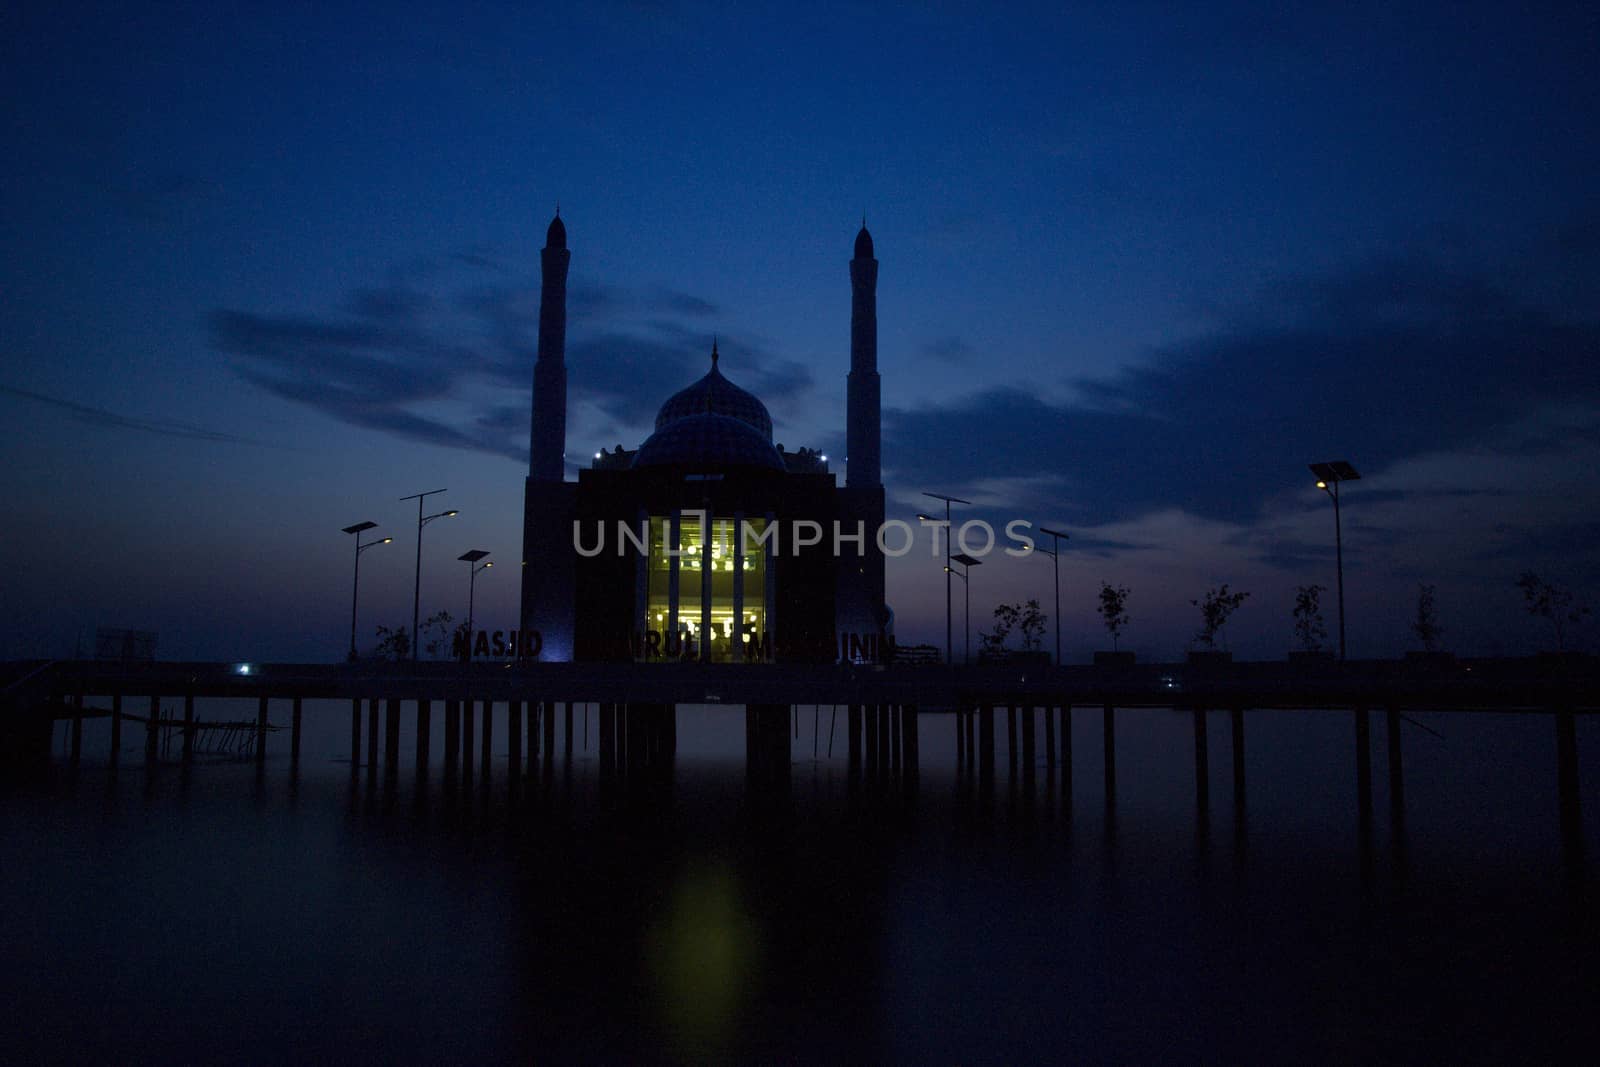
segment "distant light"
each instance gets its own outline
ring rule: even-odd
[[[444,516],[449,517],[453,517],[459,514],[457,510],[449,510],[444,513]]]
[[[484,564],[484,568],[491,568],[495,564],[491,561]]]
[[[248,675],[252,674],[253,668],[251,664],[247,663],[240,663],[235,666],[235,673],[242,675]]]
[[[822,454],[820,458],[821,458],[821,461],[826,462],[828,458],[826,454]]]
[[[393,539],[392,537],[386,537],[380,542],[385,544],[392,543]]]
[[[1327,482],[1320,480],[1316,484],[1317,489],[1327,489]]]
[[[602,458],[602,453],[596,452],[593,458],[598,459]]]

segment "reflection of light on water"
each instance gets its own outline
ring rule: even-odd
[[[742,906],[735,873],[722,861],[695,861],[678,875],[667,909],[650,931],[647,944],[650,972],[656,989],[659,1011],[669,1033],[701,1054],[726,1048],[736,1032],[741,999],[749,992],[759,950],[759,935],[754,921]]]

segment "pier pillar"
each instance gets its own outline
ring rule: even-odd
[[[1116,787],[1115,736],[1114,707],[1108,704],[1103,706],[1103,768],[1104,786],[1108,811],[1114,802]]]
[[[261,695],[258,699],[258,709],[256,729],[256,745],[255,758],[257,763],[264,762],[265,756],[268,719],[269,698]]]
[[[1581,816],[1577,743],[1574,713],[1566,708],[1555,712],[1557,752],[1557,778],[1560,825],[1563,839],[1569,846],[1581,843]]]
[[[975,709],[969,706],[963,709],[961,713],[965,723],[967,766],[969,773],[976,765],[976,758],[977,742],[976,731],[977,727]]]
[[[904,779],[909,786],[913,786],[919,777],[919,749],[920,745],[919,730],[918,709],[916,705],[902,706],[901,714],[902,718],[903,748],[904,752],[902,767]]]
[[[1233,791],[1233,799],[1235,810],[1242,811],[1246,806],[1246,776],[1243,708],[1230,708]]]
[[[379,737],[379,698],[373,697],[368,699],[367,732],[367,759],[366,764],[369,772],[374,771],[378,765]]]
[[[555,702],[543,702],[541,706],[543,720],[543,735],[545,763],[548,767],[553,760],[555,747]]]
[[[385,724],[384,756],[387,773],[393,776],[398,770],[401,703],[399,699],[391,697],[387,702]]]
[[[994,705],[985,704],[979,709],[978,722],[979,764],[978,773],[980,788],[985,792],[992,790],[994,771]]]
[[[73,698],[74,714],[72,718],[70,729],[70,757],[73,764],[77,764],[81,755],[83,711],[85,700],[85,692],[81,682]]]
[[[894,704],[888,707],[891,741],[891,773],[897,777],[902,773],[904,765],[904,710],[902,705]]]
[[[146,759],[153,760],[157,756],[160,710],[160,697],[152,694],[149,698],[149,709],[146,727]]]
[[[111,727],[111,759],[113,763],[118,761],[121,745],[122,723],[122,695],[120,691],[112,693]]]
[[[850,703],[847,707],[847,768],[851,777],[859,776],[861,770],[862,752],[861,736],[862,728],[861,707]]]
[[[1193,726],[1196,797],[1197,809],[1203,816],[1209,812],[1209,772],[1207,723],[1206,708],[1196,708],[1192,710]]]
[[[302,729],[303,701],[302,696],[295,696],[292,701],[291,730],[291,763],[298,764],[300,758]],[[185,751],[189,748],[188,736],[191,726],[192,717],[191,712],[192,698],[186,697],[185,708]]]
[[[361,753],[361,698],[352,698],[351,703],[351,748],[350,761],[353,772],[360,765]]]
[[[863,712],[865,740],[865,761],[868,778],[876,778],[878,769],[879,736],[877,726],[877,709],[875,705],[863,705]]]
[[[1047,704],[1043,707],[1044,733],[1044,741],[1046,752],[1046,765],[1048,771],[1054,771],[1057,765],[1056,733],[1055,716],[1053,706]]]
[[[430,761],[431,733],[431,701],[427,699],[418,699],[416,706],[416,738],[415,749],[416,767],[415,771],[419,784],[426,778]]]
[[[965,773],[967,763],[965,713],[964,709],[957,707],[953,714],[955,726],[957,768],[960,773]]]
[[[563,727],[564,733],[563,754],[564,762],[568,767],[572,763],[574,738],[573,731],[573,702],[563,702]]]
[[[1372,803],[1371,792],[1371,771],[1370,726],[1367,707],[1360,707],[1353,711],[1355,730],[1356,764],[1358,795],[1358,810],[1361,821],[1364,825],[1370,820]]]
[[[608,774],[613,770],[614,752],[613,704],[603,703],[599,705],[598,746],[599,768],[602,773]]]
[[[1386,739],[1391,818],[1397,824],[1404,820],[1404,780],[1400,714],[1397,708],[1390,706],[1385,711]]]
[[[1064,805],[1070,807],[1073,771],[1072,707],[1069,702],[1060,706],[1060,762],[1063,799]]]
[[[491,774],[493,712],[494,700],[483,700],[482,705],[482,730],[480,767],[484,786],[488,784]]]
[[[514,781],[520,777],[523,745],[522,734],[523,717],[522,702],[514,701],[508,703],[508,738],[509,754],[508,775]]]
[[[456,700],[446,700],[444,708],[444,772],[447,782],[454,779],[458,771],[458,765],[460,730],[460,702]]]
[[[1006,708],[1007,722],[1008,769],[1010,781],[1014,782],[1017,774],[1018,764],[1018,739],[1017,706],[1009,703]]]
[[[475,750],[474,743],[474,719],[475,701],[469,699],[462,702],[461,717],[461,748],[460,752],[461,768],[461,779],[464,786],[470,785],[473,775],[473,766]]]
[[[1036,735],[1035,708],[1029,703],[1021,706],[1019,710],[1022,717],[1022,750],[1023,782],[1025,790],[1031,796],[1035,783]]]

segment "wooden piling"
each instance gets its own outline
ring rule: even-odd
[[[862,719],[860,705],[851,704],[847,705],[847,768],[851,777],[859,776],[861,770],[862,754]]]
[[[461,746],[460,750],[461,778],[464,785],[470,783],[473,777],[474,745],[474,701],[470,699],[462,703],[461,716]]]
[[[564,734],[563,755],[564,763],[570,765],[573,757],[574,739],[573,723],[574,719],[573,702],[563,702],[563,728]]]
[[[416,767],[415,772],[419,783],[427,776],[430,760],[431,734],[431,701],[427,699],[418,699],[416,707],[416,740],[415,747]]]
[[[359,767],[361,758],[361,697],[351,699],[351,750],[350,761],[352,770]]]
[[[379,729],[379,699],[374,697],[368,699],[367,732],[367,766],[370,771],[376,770],[378,763]]]
[[[979,766],[978,773],[980,788],[986,792],[992,789],[994,773],[994,735],[995,729],[993,704],[985,704],[979,709],[978,722]]]
[[[269,698],[264,695],[258,698],[256,733],[255,759],[258,764],[263,762],[265,758],[268,717]]]
[[[902,707],[903,758],[902,771],[904,778],[908,785],[914,785],[920,774],[919,751],[920,745],[918,711],[917,705],[907,705]]]
[[[550,764],[553,759],[555,747],[555,705],[552,701],[541,704],[543,717],[543,732],[544,754],[546,765]]]
[[[1036,733],[1035,710],[1031,703],[1026,703],[1018,709],[1021,714],[1023,783],[1026,791],[1031,796],[1034,787],[1036,755]]]
[[[70,732],[70,759],[74,765],[78,764],[81,754],[82,742],[83,712],[85,701],[85,692],[81,682],[74,696],[73,701],[74,714],[71,721]]]
[[[1072,706],[1068,703],[1060,706],[1060,761],[1063,803],[1070,807],[1073,773]]]
[[[520,777],[523,745],[522,735],[523,715],[523,703],[519,701],[508,702],[508,745],[509,751],[508,776],[514,780]]]
[[[391,697],[387,701],[385,721],[384,757],[387,772],[392,776],[398,772],[401,703],[399,699]]]
[[[1358,791],[1358,812],[1363,825],[1370,820],[1372,807],[1371,782],[1370,726],[1367,708],[1361,707],[1354,710],[1357,785]]]
[[[1016,777],[1018,766],[1018,737],[1017,708],[1013,703],[1006,706],[1007,720],[1008,769],[1010,778],[1014,781]]]
[[[481,709],[482,723],[481,754],[480,767],[483,784],[487,785],[491,776],[493,712],[494,700],[483,700]]]
[[[1044,741],[1046,753],[1046,765],[1048,771],[1054,771],[1057,765],[1056,730],[1054,708],[1047,704],[1043,707],[1044,733]]]
[[[460,701],[448,699],[445,703],[444,720],[444,772],[447,780],[454,778],[458,772],[460,732]]]
[[[865,738],[865,762],[868,778],[876,778],[879,767],[879,732],[877,726],[878,710],[876,705],[863,705],[863,711]]]
[[[967,763],[965,713],[963,709],[958,706],[953,713],[956,737],[956,755],[958,772],[965,773]]]
[[[1395,706],[1388,706],[1385,711],[1386,738],[1391,817],[1396,823],[1404,820],[1404,783],[1400,712]]]
[[[122,724],[122,693],[118,691],[112,694],[111,729],[111,759],[113,763],[118,761],[121,746]]]
[[[1194,708],[1192,712],[1193,725],[1196,798],[1197,810],[1203,815],[1209,812],[1209,777],[1208,738],[1206,708]]]
[[[291,728],[291,763],[298,764],[300,758],[301,748],[303,705],[303,697],[296,695],[292,701]],[[185,751],[189,748],[188,735],[190,731],[192,718],[191,710],[193,698],[186,698],[185,711]]]
[[[1113,705],[1103,705],[1103,766],[1104,788],[1108,809],[1114,802],[1116,786],[1115,735],[1115,710]]]
[[[153,760],[157,757],[160,713],[160,697],[152,694],[149,698],[149,712],[146,727],[146,756],[147,760]]]
[[[1246,780],[1244,714],[1242,708],[1236,707],[1230,709],[1231,742],[1232,750],[1233,800],[1236,810],[1242,811],[1246,804]]]

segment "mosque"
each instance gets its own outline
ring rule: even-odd
[[[541,659],[563,661],[825,662],[888,659],[892,653],[893,613],[885,604],[884,557],[875,535],[884,520],[876,311],[877,259],[865,224],[857,234],[849,272],[852,293],[845,485],[837,485],[825,455],[808,447],[789,452],[773,442],[772,421],[763,402],[725,377],[714,341],[707,374],[663,402],[650,435],[635,449],[601,450],[573,482],[566,479],[566,287],[570,258],[566,228],[557,214],[541,254],[542,284],[524,520],[521,626],[542,636]]]

